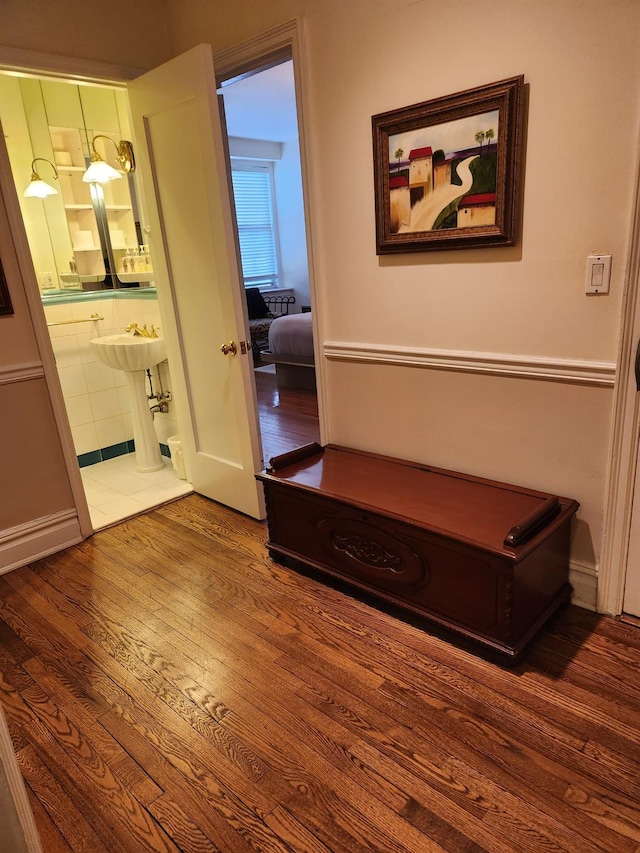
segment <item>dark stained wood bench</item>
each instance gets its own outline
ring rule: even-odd
[[[312,444],[272,459],[269,468],[257,476],[264,483],[269,531],[268,547],[272,557],[280,562],[317,569],[468,638],[507,663],[516,660],[539,629],[570,596],[569,571],[570,521],[580,505],[575,500],[449,471],[341,447]]]

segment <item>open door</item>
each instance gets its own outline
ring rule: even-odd
[[[246,342],[246,305],[239,271],[240,265],[210,45],[200,45],[128,84],[139,166],[144,184],[150,225],[149,235],[163,325],[188,477],[197,492],[256,518],[265,517],[263,493],[254,476],[262,465],[255,390],[251,377],[251,351]]]

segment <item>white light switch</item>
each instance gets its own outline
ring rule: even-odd
[[[611,264],[611,255],[589,255],[587,259],[585,290],[586,294],[598,294],[609,293]]]

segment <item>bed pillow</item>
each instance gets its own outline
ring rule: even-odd
[[[248,312],[248,316],[250,320],[262,319],[269,315],[269,309],[259,289],[256,287],[246,289],[246,296]]]

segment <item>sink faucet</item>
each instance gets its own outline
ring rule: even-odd
[[[158,338],[157,330],[153,324],[148,331],[146,323],[141,329],[137,323],[129,323],[125,328],[125,332],[133,332],[133,336],[140,336],[148,338]]]

